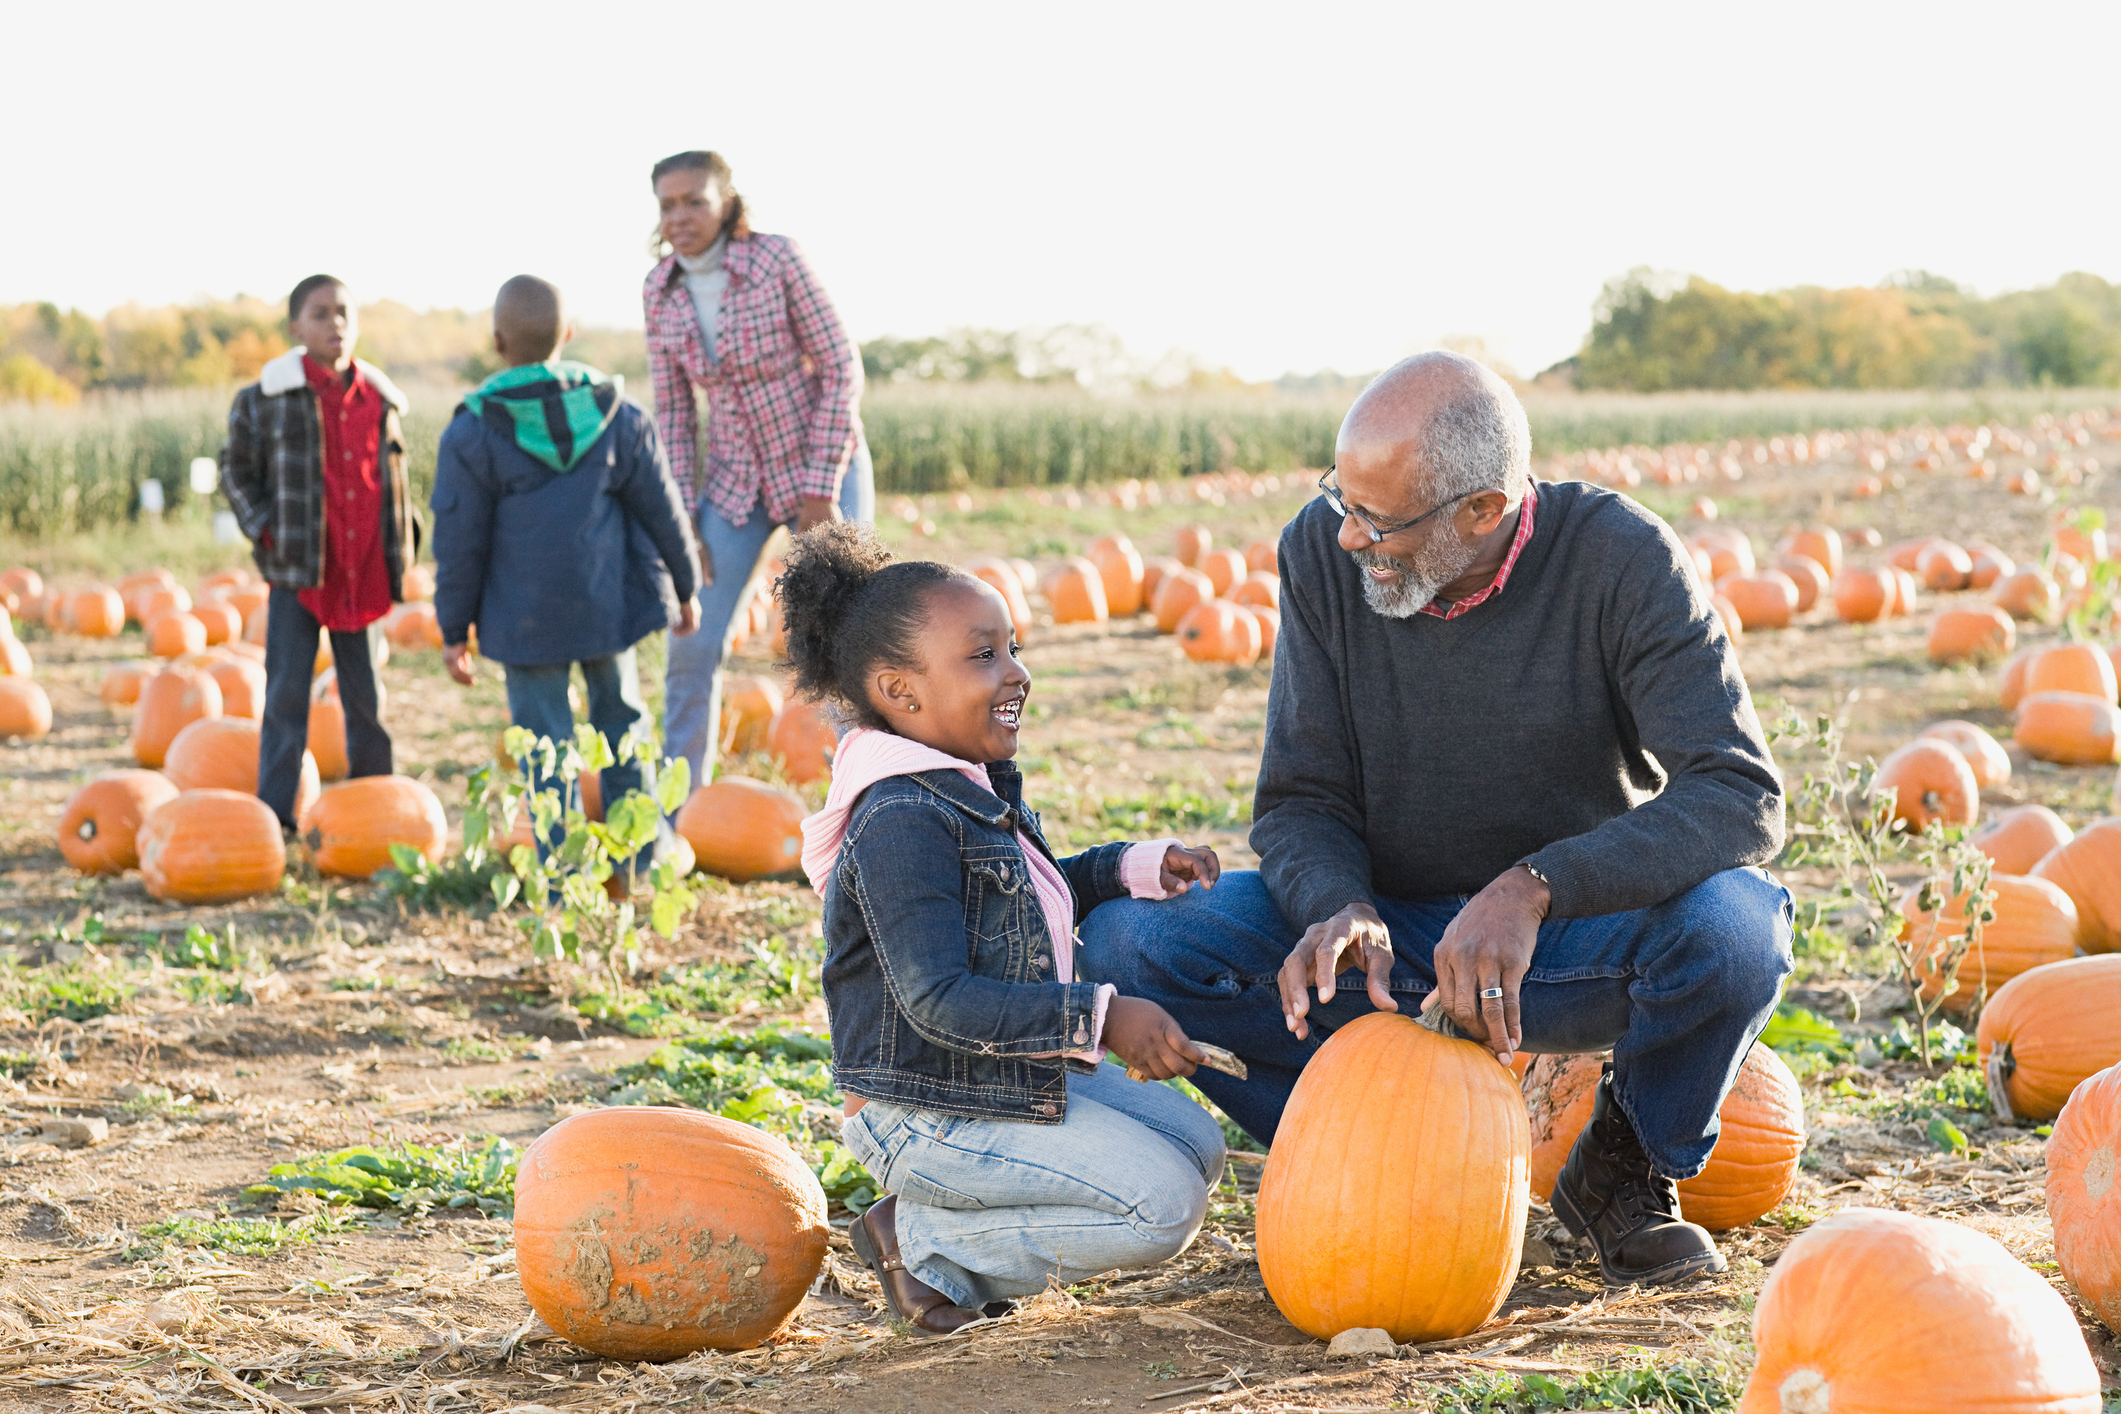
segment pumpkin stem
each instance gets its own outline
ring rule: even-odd
[[[1800,1367],[1789,1374],[1782,1382],[1778,1391],[1781,1414],[1830,1414],[1830,1385],[1823,1375],[1807,1367]]]
[[[1986,1085],[1991,1106],[1998,1118],[2008,1125],[2017,1119],[2010,1101],[2007,1089],[2008,1082],[2014,1075],[2016,1066],[2010,1043],[2006,1041],[1998,1041],[1993,1048],[1985,1068]]]
[[[1443,1007],[1441,1005],[1416,1013],[1415,1021],[1424,1028],[1449,1039],[1468,1040],[1473,1039],[1457,1025]]]

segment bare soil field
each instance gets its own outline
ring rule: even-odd
[[[2043,1202],[2043,1133],[1990,1118],[1971,1063],[1929,1070],[1891,1050],[1798,1056],[1810,1136],[1796,1188],[1776,1212],[1724,1237],[1730,1273],[1674,1289],[1603,1292],[1594,1258],[1535,1200],[1523,1271],[1495,1324],[1459,1342],[1338,1361],[1276,1312],[1253,1256],[1253,1207],[1264,1155],[1236,1152],[1201,1238],[1176,1262],[1047,1292],[1010,1317],[947,1340],[921,1340],[895,1322],[845,1240],[842,1202],[825,1272],[780,1344],[656,1367],[599,1360],[536,1321],[517,1283],[504,1186],[489,1167],[566,1115],[606,1103],[756,1101],[758,1083],[779,1087],[783,1131],[820,1146],[833,1137],[838,1098],[821,1066],[760,1041],[736,1077],[697,1075],[706,1039],[823,1031],[817,898],[800,883],[710,884],[673,940],[656,940],[629,975],[531,957],[512,915],[486,906],[418,906],[376,884],[328,880],[296,862],[279,894],[230,907],[182,908],[151,900],[135,877],[89,880],[65,867],[54,840],[62,803],[93,772],[131,764],[127,720],[96,697],[110,662],[144,656],[137,634],[96,644],[23,628],[56,718],[46,737],[0,747],[0,1410],[510,1411],[651,1409],[965,1411],[1733,1408],[1749,1365],[1751,1304],[1776,1256],[1805,1226],[1849,1204],[1951,1216],[1988,1233],[2059,1284]],[[1028,790],[1059,847],[1177,832],[1243,868],[1270,669],[1192,663],[1147,621],[1054,627],[1046,614],[1026,648],[1035,683],[1022,741]],[[2076,827],[2114,811],[2115,769],[2049,767],[2010,745],[1996,666],[1933,668],[1924,651],[1930,609],[1967,595],[1928,595],[1914,615],[1871,626],[1839,624],[1826,603],[1781,632],[1748,632],[1738,650],[1761,714],[1839,717],[1853,754],[1881,755],[1942,716],[1980,722],[2011,748],[2014,773],[1982,806],[2045,802]],[[2121,506],[2111,474],[2040,496],[2006,494],[2001,481],[2048,451],[2043,443],[1984,481],[1895,459],[1880,495],[1852,500],[1853,452],[1636,494],[1687,534],[1700,494],[1765,551],[1793,524],[1983,539],[2037,560],[2062,505]],[[1093,492],[991,493],[883,508],[884,530],[909,555],[1026,555],[1044,568],[1115,527],[1153,555],[1188,521],[1239,547],[1272,533],[1311,495],[1314,472],[1201,494],[1182,484],[1128,510]],[[382,672],[400,771],[432,784],[455,819],[507,716],[496,668],[460,690],[432,652],[397,653]],[[1850,1043],[1887,1037],[1908,998],[1878,951],[1833,946],[1801,958],[1788,1001],[1835,1023]],[[356,1147],[420,1165],[354,1205],[265,1189],[274,1169]],[[135,559],[194,573],[238,556],[172,527],[140,536]],[[2079,1306],[2094,1359],[2121,1390],[2121,1346]],[[37,546],[0,545],[0,556],[60,578],[81,567]],[[1823,899],[1836,881],[1820,869],[1783,871],[1800,896]],[[779,780],[774,762],[749,756],[726,769]],[[1777,754],[1792,778],[1813,763],[1790,741]],[[2059,629],[2024,624],[2020,644],[2055,639]],[[1882,549],[1850,546],[1853,563],[1882,563]],[[757,648],[738,669],[772,670]]]

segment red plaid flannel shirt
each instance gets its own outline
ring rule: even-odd
[[[719,311],[715,362],[706,357],[694,308],[674,254],[653,268],[643,288],[646,337],[659,431],[688,512],[695,512],[702,497],[732,524],[743,525],[762,495],[768,517],[777,523],[794,520],[802,496],[836,497],[860,430],[857,407],[863,384],[861,361],[834,308],[792,240],[774,234],[729,239],[724,258],[728,281]],[[693,385],[708,391],[708,425],[703,470]]]
[[[1536,499],[1536,482],[1528,481],[1519,523],[1505,558],[1491,583],[1479,592],[1454,602],[1447,608],[1439,608],[1433,600],[1420,611],[1448,621],[1472,609],[1503,590],[1521,551],[1533,534]]]

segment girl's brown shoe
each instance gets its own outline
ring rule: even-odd
[[[947,1295],[919,1281],[907,1270],[901,1258],[894,1223],[896,1195],[887,1195],[871,1206],[849,1226],[849,1240],[856,1253],[876,1275],[892,1309],[918,1331],[934,1335],[945,1335],[984,1317],[984,1313],[955,1305]]]

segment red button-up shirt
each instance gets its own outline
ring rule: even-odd
[[[384,401],[380,392],[353,367],[344,380],[305,354],[302,366],[317,399],[322,442],[325,512],[322,585],[299,592],[298,598],[326,630],[349,633],[363,629],[389,612],[391,601],[382,530],[382,485],[379,466]]]
[[[1419,611],[1448,621],[1470,610],[1503,591],[1521,551],[1533,534],[1536,499],[1536,482],[1528,482],[1519,523],[1505,558],[1491,583],[1479,592],[1442,607],[1433,600]]]

